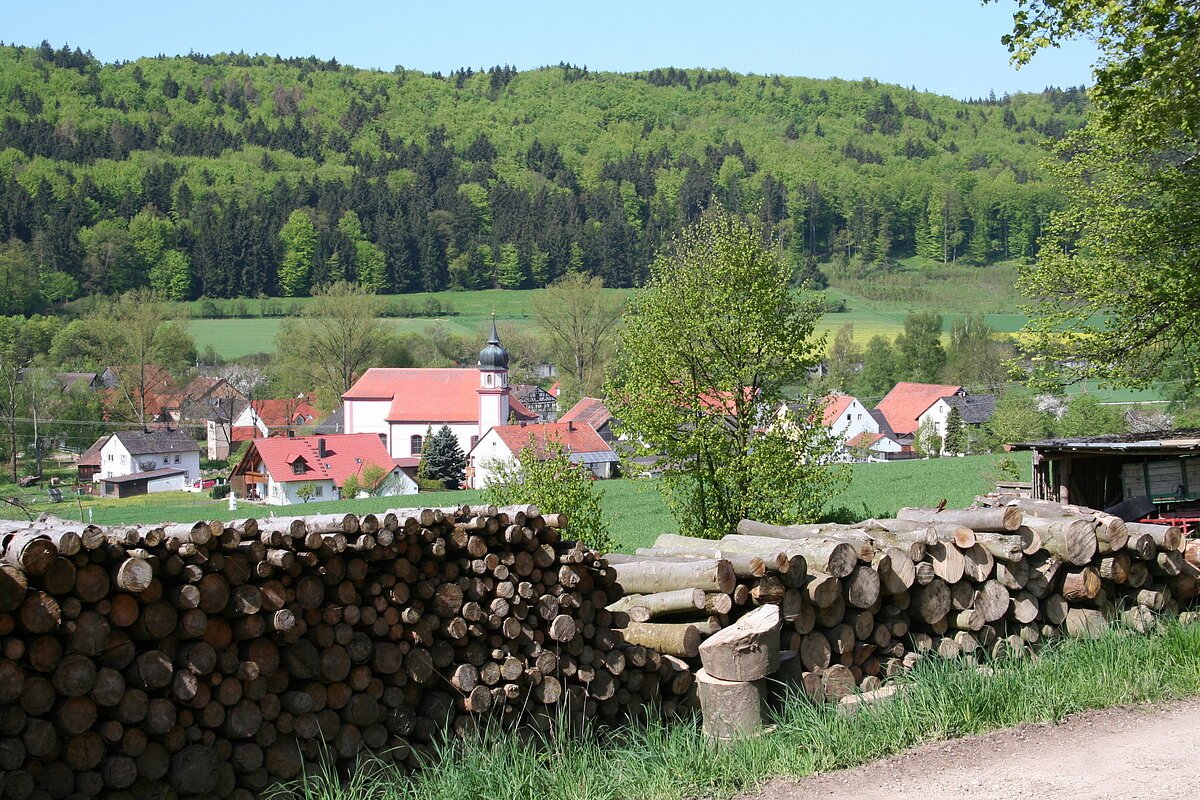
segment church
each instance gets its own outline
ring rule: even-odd
[[[514,422],[535,422],[539,416],[523,405],[511,392],[508,373],[509,354],[500,342],[493,318],[491,335],[479,356],[478,369],[444,368],[371,368],[342,396],[345,431],[352,434],[371,433],[381,437],[390,456],[403,466],[416,466],[426,434],[447,425],[456,436],[464,453],[469,452],[483,435],[494,427]]]

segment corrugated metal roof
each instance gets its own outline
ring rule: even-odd
[[[1193,429],[1149,433],[1115,434],[1091,437],[1064,438],[1014,443],[1007,446],[1009,450],[1070,451],[1113,452],[1123,452],[1141,450],[1200,450],[1200,430]]]
[[[172,476],[186,474],[185,470],[174,468],[161,468],[158,469],[118,476],[102,478],[101,482],[120,484]]]

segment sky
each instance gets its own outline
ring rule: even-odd
[[[62,0],[40,3],[0,0],[0,40],[33,46],[45,39],[57,47],[68,41],[107,62],[161,54],[237,52],[329,57],[352,66],[390,70],[397,65],[428,72],[508,63],[523,70],[564,61],[598,70],[635,71],[667,66],[725,68],[741,72],[855,79],[866,77],[963,98],[1091,83],[1091,64],[1097,59],[1094,45],[1086,40],[1039,53],[1030,65],[1015,70],[999,37],[1011,29],[1014,0],[981,4],[976,0],[675,0],[584,0],[416,3],[405,0],[290,0],[231,0],[136,2],[129,0]]]

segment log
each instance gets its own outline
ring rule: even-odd
[[[1092,600],[1099,594],[1102,586],[1101,579],[1098,571],[1092,567],[1085,567],[1081,570],[1066,572],[1063,577],[1061,594],[1068,602],[1075,601]]]
[[[1059,520],[1048,520],[1037,518],[1027,518],[1026,526],[1036,531],[1042,542],[1043,549],[1070,564],[1081,565],[1088,564],[1097,553],[1098,543],[1094,523],[1082,518],[1070,518]]]
[[[936,578],[927,584],[913,590],[913,600],[910,610],[910,614],[927,623],[934,623],[944,618],[949,613],[951,605],[951,598],[950,591],[946,583],[940,579]]]
[[[727,593],[732,592],[737,579],[728,560],[706,559],[689,562],[667,562],[649,561],[609,565],[624,590],[629,593],[651,594],[680,589],[691,589]]]
[[[694,558],[721,559],[729,561],[737,578],[751,578],[764,576],[770,563],[773,569],[779,570],[781,566],[789,566],[786,554],[779,553],[775,558],[764,558],[741,552],[724,550],[718,548],[686,547],[656,547],[654,548],[638,548],[635,552],[636,556],[650,558]],[[611,560],[613,554],[609,554],[604,557]],[[778,556],[783,556],[783,562],[779,561]]]
[[[808,569],[822,572],[839,578],[848,575],[858,563],[858,551],[853,544],[833,540],[815,539],[788,540],[782,551],[790,555],[802,555],[805,559]],[[751,548],[758,550],[767,549],[778,546],[779,540],[753,535],[733,534],[720,539],[721,546],[738,549]]]
[[[699,648],[701,663],[709,675],[728,681],[756,681],[774,673],[779,666],[780,634],[782,622],[778,605],[764,605],[742,616],[738,621],[709,637]]]
[[[978,532],[975,538],[975,544],[984,548],[996,559],[1011,562],[1021,561],[1024,557],[1026,544],[1019,535],[988,532]]]
[[[683,623],[632,623],[619,630],[626,644],[645,646],[666,654],[684,658],[693,658],[698,655],[703,636],[695,625]]]
[[[927,554],[936,576],[947,583],[956,583],[963,578],[965,567],[965,559],[961,551],[952,543],[939,543],[927,547]]]
[[[880,597],[881,583],[879,576],[875,569],[869,566],[862,565],[855,568],[845,579],[843,583],[846,593],[847,604],[856,608],[869,608],[876,604]]]
[[[627,595],[607,606],[607,610],[614,612],[627,612],[636,607],[646,609],[646,619],[679,612],[692,612],[703,610],[705,606],[705,592],[699,589],[685,589],[674,590],[645,595]]]
[[[1090,638],[1098,638],[1104,635],[1108,629],[1108,624],[1103,614],[1098,610],[1082,608],[1070,608],[1065,617],[1065,629],[1068,635],[1075,637]]]
[[[970,580],[978,583],[986,580],[992,575],[995,563],[995,559],[990,551],[982,545],[977,543],[962,551],[964,559],[964,576]]]
[[[1130,522],[1125,525],[1130,536],[1149,535],[1159,550],[1176,551],[1183,551],[1183,541],[1182,531],[1174,525]]]
[[[948,523],[968,528],[978,532],[1012,532],[1021,527],[1023,515],[1020,509],[1012,506],[994,508],[956,509],[916,508],[902,508],[897,513],[897,518],[911,521]]]
[[[702,730],[709,739],[723,742],[754,736],[761,732],[767,710],[765,681],[728,681],[713,677],[702,668],[695,677],[703,717]]]

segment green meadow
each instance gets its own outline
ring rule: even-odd
[[[480,502],[479,491],[436,492],[396,497],[314,503],[305,506],[271,507],[240,502],[237,510],[229,511],[227,500],[211,501],[206,493],[172,492],[118,500],[93,497],[68,497],[62,504],[48,504],[44,490],[22,490],[9,485],[0,488],[4,497],[20,496],[35,513],[49,512],[62,517],[112,525],[254,517],[342,512],[377,513],[393,508],[444,507]],[[987,455],[852,466],[850,487],[828,501],[827,510],[840,518],[861,519],[894,515],[903,506],[936,504],[945,497],[949,506],[965,506],[997,481],[997,464],[1004,456]],[[628,552],[651,545],[659,533],[679,531],[667,509],[654,479],[618,479],[595,484],[602,493],[603,515],[621,551]],[[0,517],[22,519],[16,508],[0,505]],[[1028,458],[1016,459],[1027,481],[1030,467]]]

